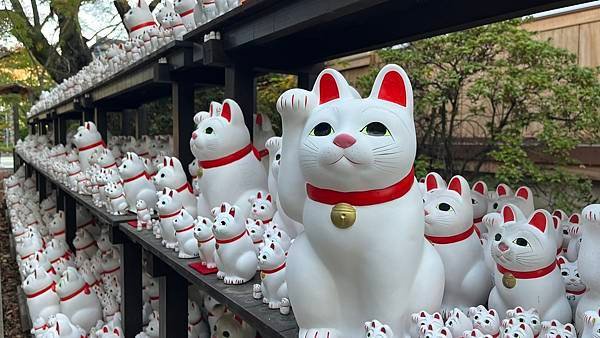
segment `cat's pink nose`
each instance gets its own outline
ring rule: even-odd
[[[352,136],[348,134],[345,133],[337,135],[332,142],[339,147],[344,149],[349,147],[356,143],[356,139]]]
[[[509,248],[507,244],[503,242],[500,242],[498,245],[499,250],[503,252],[506,252]]]
[[[197,137],[198,136],[196,132],[193,132],[192,134],[192,138],[194,141]]]

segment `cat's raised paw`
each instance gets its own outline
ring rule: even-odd
[[[309,338],[307,337],[316,338],[342,338],[342,334],[338,331],[334,329],[322,328],[318,328],[316,329],[300,329],[299,336],[305,338],[303,337]]]
[[[600,224],[600,204],[592,204],[587,206],[583,209],[582,214],[583,218],[587,221],[594,224]]]

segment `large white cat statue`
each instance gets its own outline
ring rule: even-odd
[[[327,69],[321,72],[312,91],[289,89],[278,99],[277,108],[282,117],[284,133],[281,169],[279,173],[279,198],[289,216],[304,223],[305,232],[296,238],[288,254],[286,277],[290,299],[299,327],[299,337],[330,338],[351,338],[364,336],[363,323],[375,318],[389,324],[396,335],[408,338],[411,334],[411,314],[421,310],[434,312],[440,308],[444,285],[444,267],[439,255],[424,237],[424,217],[421,193],[414,176],[413,165],[416,149],[412,88],[408,77],[402,68],[396,65],[387,65],[378,73],[370,97],[362,99],[338,71]],[[306,271],[311,271],[311,278],[306,278]]]
[[[147,173],[143,159],[133,152],[128,152],[118,169],[123,182],[123,187],[130,212],[136,212],[136,204],[138,200],[144,200],[148,206],[155,206],[157,201],[157,196],[155,187]]]
[[[104,142],[94,123],[92,122],[85,122],[83,126],[78,127],[77,132],[73,137],[73,144],[75,144],[78,149],[79,159],[79,164],[82,172],[85,172],[90,166],[89,160],[93,153],[106,147]]]

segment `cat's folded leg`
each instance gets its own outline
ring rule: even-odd
[[[548,309],[543,315],[542,320],[550,320],[555,319],[563,323],[570,323],[572,320],[572,310],[567,298],[565,297],[561,297],[555,301]]]
[[[486,302],[492,287],[492,278],[489,270],[482,259],[477,261],[465,275],[461,287],[461,294],[466,304],[466,311],[469,307],[487,303]]]

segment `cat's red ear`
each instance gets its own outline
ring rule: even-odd
[[[272,198],[270,194],[267,194],[267,198],[266,196],[267,201],[272,202]]]
[[[313,92],[318,99],[320,105],[340,98],[349,97],[357,97],[356,91],[351,88],[341,73],[333,69],[325,69],[318,76],[313,89]],[[292,98],[292,105],[297,101]]]
[[[229,214],[233,217],[235,217],[235,208],[232,207],[229,211]]]
[[[509,187],[505,184],[501,183],[497,186],[496,191],[499,197],[501,197],[508,196],[510,191],[511,191]]]
[[[174,163],[173,158],[171,158],[169,164],[171,167],[174,167]]]
[[[221,207],[221,212],[225,212],[226,210],[226,208],[225,204],[222,204]]]
[[[575,213],[576,214],[571,215],[569,219],[569,222],[575,224],[579,224],[580,220],[580,218],[579,214]]]
[[[448,190],[451,190],[457,192],[460,196],[461,192],[462,194],[461,183],[458,177],[456,176],[451,179],[449,184],[448,186]]]
[[[425,180],[426,188],[428,192],[435,189],[439,189],[440,188],[445,187],[445,183],[442,177],[438,174],[434,172],[429,172],[426,176]]]
[[[389,64],[382,68],[377,76],[373,86],[370,98],[391,102],[406,108],[410,109],[412,114],[413,100],[412,86],[409,79],[405,71],[400,66],[393,64]]]
[[[569,323],[568,323],[566,324],[565,324],[564,328],[566,331],[573,332],[575,331],[575,329],[573,325]]]
[[[547,212],[542,210],[538,210],[534,212],[534,213],[530,218],[528,223],[538,229],[542,232],[545,232],[548,226],[548,218],[546,214]]]
[[[559,256],[557,259],[557,264],[560,266],[566,263],[566,261],[564,257],[563,256]]]
[[[257,199],[262,199],[262,195],[260,191],[257,193]]]
[[[523,187],[519,187],[516,192],[516,196],[521,198],[525,200],[529,200],[532,196],[531,190],[527,187],[521,186]]]
[[[502,208],[501,213],[503,217],[504,223],[508,222],[512,222],[516,220],[516,217],[515,212],[512,207],[513,206],[507,205]]]
[[[227,102],[225,102],[222,107],[221,116],[221,117],[225,118],[228,122],[231,122],[231,108],[229,103]]]
[[[486,195],[487,193],[487,186],[485,182],[481,181],[478,181],[474,184],[473,189],[473,190],[483,195]]]

